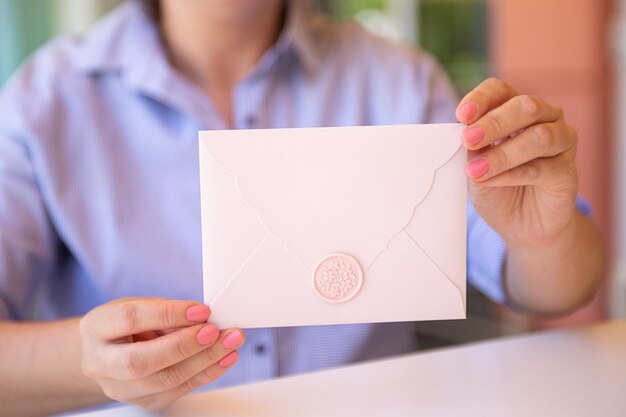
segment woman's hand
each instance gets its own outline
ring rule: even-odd
[[[602,238],[591,220],[577,211],[575,203],[578,184],[575,160],[578,134],[565,122],[562,110],[536,97],[520,94],[510,86],[498,79],[488,79],[464,97],[457,109],[457,120],[468,125],[463,134],[463,141],[469,152],[467,174],[470,179],[470,197],[477,211],[505,240],[507,251],[503,273],[503,288],[510,304],[525,312],[547,316],[556,316],[572,311],[592,299],[602,277],[604,267]]]
[[[575,130],[566,123],[561,109],[534,96],[522,95],[502,81],[489,78],[465,96],[456,110],[458,121],[468,125],[463,134],[463,142],[470,152],[467,173],[470,180],[470,194],[473,204],[484,219],[502,235],[508,246],[537,247],[551,244],[567,227],[574,217],[578,181],[575,161],[577,138]]]
[[[106,396],[115,400],[137,405],[148,410],[161,410],[178,398],[201,386],[218,379],[238,360],[236,349],[244,343],[244,334],[239,328],[221,332],[212,324],[206,323],[210,314],[209,307],[194,302],[147,298],[119,300],[97,307],[83,317],[80,323],[80,331],[82,342],[82,367],[84,374],[97,382]]]

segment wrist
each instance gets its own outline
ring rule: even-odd
[[[507,252],[518,252],[522,253],[527,252],[559,250],[565,249],[569,246],[573,246],[580,229],[581,223],[585,221],[585,216],[576,209],[574,209],[571,215],[569,215],[567,220],[550,232],[537,235],[530,239],[522,239],[517,236],[503,234],[502,236],[507,248]]]
[[[509,304],[524,312],[541,316],[559,316],[574,310],[590,300],[595,293],[603,271],[603,251],[600,236],[595,226],[585,215],[577,211],[557,238],[543,245],[513,245],[507,248],[507,253],[503,268],[503,285]]]

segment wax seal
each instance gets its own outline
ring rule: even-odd
[[[352,256],[342,253],[333,253],[322,258],[315,268],[313,274],[313,286],[317,294],[326,301],[332,303],[340,303],[345,302],[351,299],[358,293],[362,286],[363,282],[363,271],[358,261]]]

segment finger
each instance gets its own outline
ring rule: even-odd
[[[563,114],[559,107],[548,104],[539,98],[527,95],[518,95],[488,112],[474,123],[467,127],[463,133],[463,141],[468,149],[475,150],[493,143],[501,139],[515,134],[521,130],[537,124],[559,121]]]
[[[236,329],[225,331],[220,334],[212,324],[203,327],[208,331],[199,331],[197,337],[182,335],[178,336],[174,333],[152,341],[140,344],[128,345],[127,348],[137,348],[131,353],[137,358],[128,365],[120,376],[127,380],[143,378],[154,375],[153,386],[161,386],[158,380],[167,382],[178,378],[183,380],[187,379],[178,375],[187,371],[186,376],[200,372],[197,368],[193,371],[193,366],[198,364],[198,361],[184,362],[201,351],[205,350],[203,359],[207,361],[200,369],[211,363],[215,363],[233,350],[240,347],[245,342],[245,336],[242,330]],[[163,386],[161,390],[178,384],[170,384],[170,386]],[[183,334],[188,329],[184,329],[176,333]]]
[[[103,305],[93,310],[85,318],[88,323],[81,323],[81,330],[91,333],[102,340],[114,340],[136,334],[154,330],[184,327],[207,321],[210,314],[209,306],[190,301],[159,299],[132,299]]]
[[[106,365],[109,369],[109,378],[129,381],[140,379],[180,362],[211,346],[219,338],[219,332],[213,324],[207,324],[188,327],[152,340],[127,344],[106,346],[111,353],[107,357]]]
[[[179,398],[193,391],[222,377],[238,360],[238,351],[233,351],[218,362],[208,367],[181,384],[167,391],[157,394],[146,396],[134,401],[135,404],[149,411],[159,411],[163,409]]]
[[[185,360],[146,377],[129,383],[119,384],[114,385],[119,389],[115,389],[110,393],[121,396],[123,401],[129,399],[143,397],[163,392],[168,391],[184,383],[210,366],[220,362],[224,365],[224,359],[241,346],[243,342],[238,343],[233,347],[225,348],[223,342],[228,332],[222,332],[218,341],[209,348],[204,350]]]
[[[193,376],[199,373],[208,366],[219,362],[228,355],[243,345],[246,336],[239,329],[221,333],[219,338],[212,346],[181,362],[161,370],[154,374],[149,376],[145,381],[147,386],[158,387],[163,390],[170,389],[182,384]],[[226,337],[230,337],[239,335],[239,338],[234,339],[225,344]]]
[[[182,384],[210,366],[222,361],[243,344],[245,336],[239,329],[222,332],[217,340],[209,347],[182,361],[145,377],[133,380],[127,380],[128,374],[116,375],[117,379],[106,378],[102,388],[108,397],[121,401],[128,402],[134,399],[156,394],[170,390]],[[241,334],[242,338],[233,340],[231,334]]]
[[[459,104],[456,111],[456,117],[461,123],[468,124],[473,123],[489,111],[503,104],[515,96],[520,94],[516,90],[501,80],[494,78],[489,78],[481,83],[464,97]]]
[[[500,144],[487,149],[469,163],[467,167],[467,174],[473,181],[482,182],[537,158],[553,157],[562,153],[574,146],[574,138],[567,135],[558,123],[545,123],[533,126],[515,137]]]
[[[482,187],[531,186],[554,186],[562,183],[564,187],[571,187],[571,177],[576,175],[576,169],[574,161],[564,159],[566,158],[555,157],[557,158],[537,159],[533,160],[513,169],[500,174],[484,182],[475,183],[475,186]]]

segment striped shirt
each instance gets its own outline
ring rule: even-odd
[[[57,38],[37,52],[1,91],[0,99],[0,317],[15,320],[41,320],[80,315],[101,304],[120,297],[149,296],[202,301],[201,252],[197,131],[224,128],[228,127],[207,96],[169,66],[155,24],[137,3],[131,1],[120,6],[83,36]],[[237,129],[452,122],[457,101],[447,77],[429,54],[374,37],[353,23],[335,25],[320,17],[293,10],[277,42],[265,53],[252,71],[238,83],[233,93],[233,124]],[[249,330],[237,366],[209,387],[219,387],[327,367],[408,351],[414,348],[410,323],[392,323]],[[500,275],[505,251],[501,238],[468,206],[468,281],[496,302],[504,299]]]

